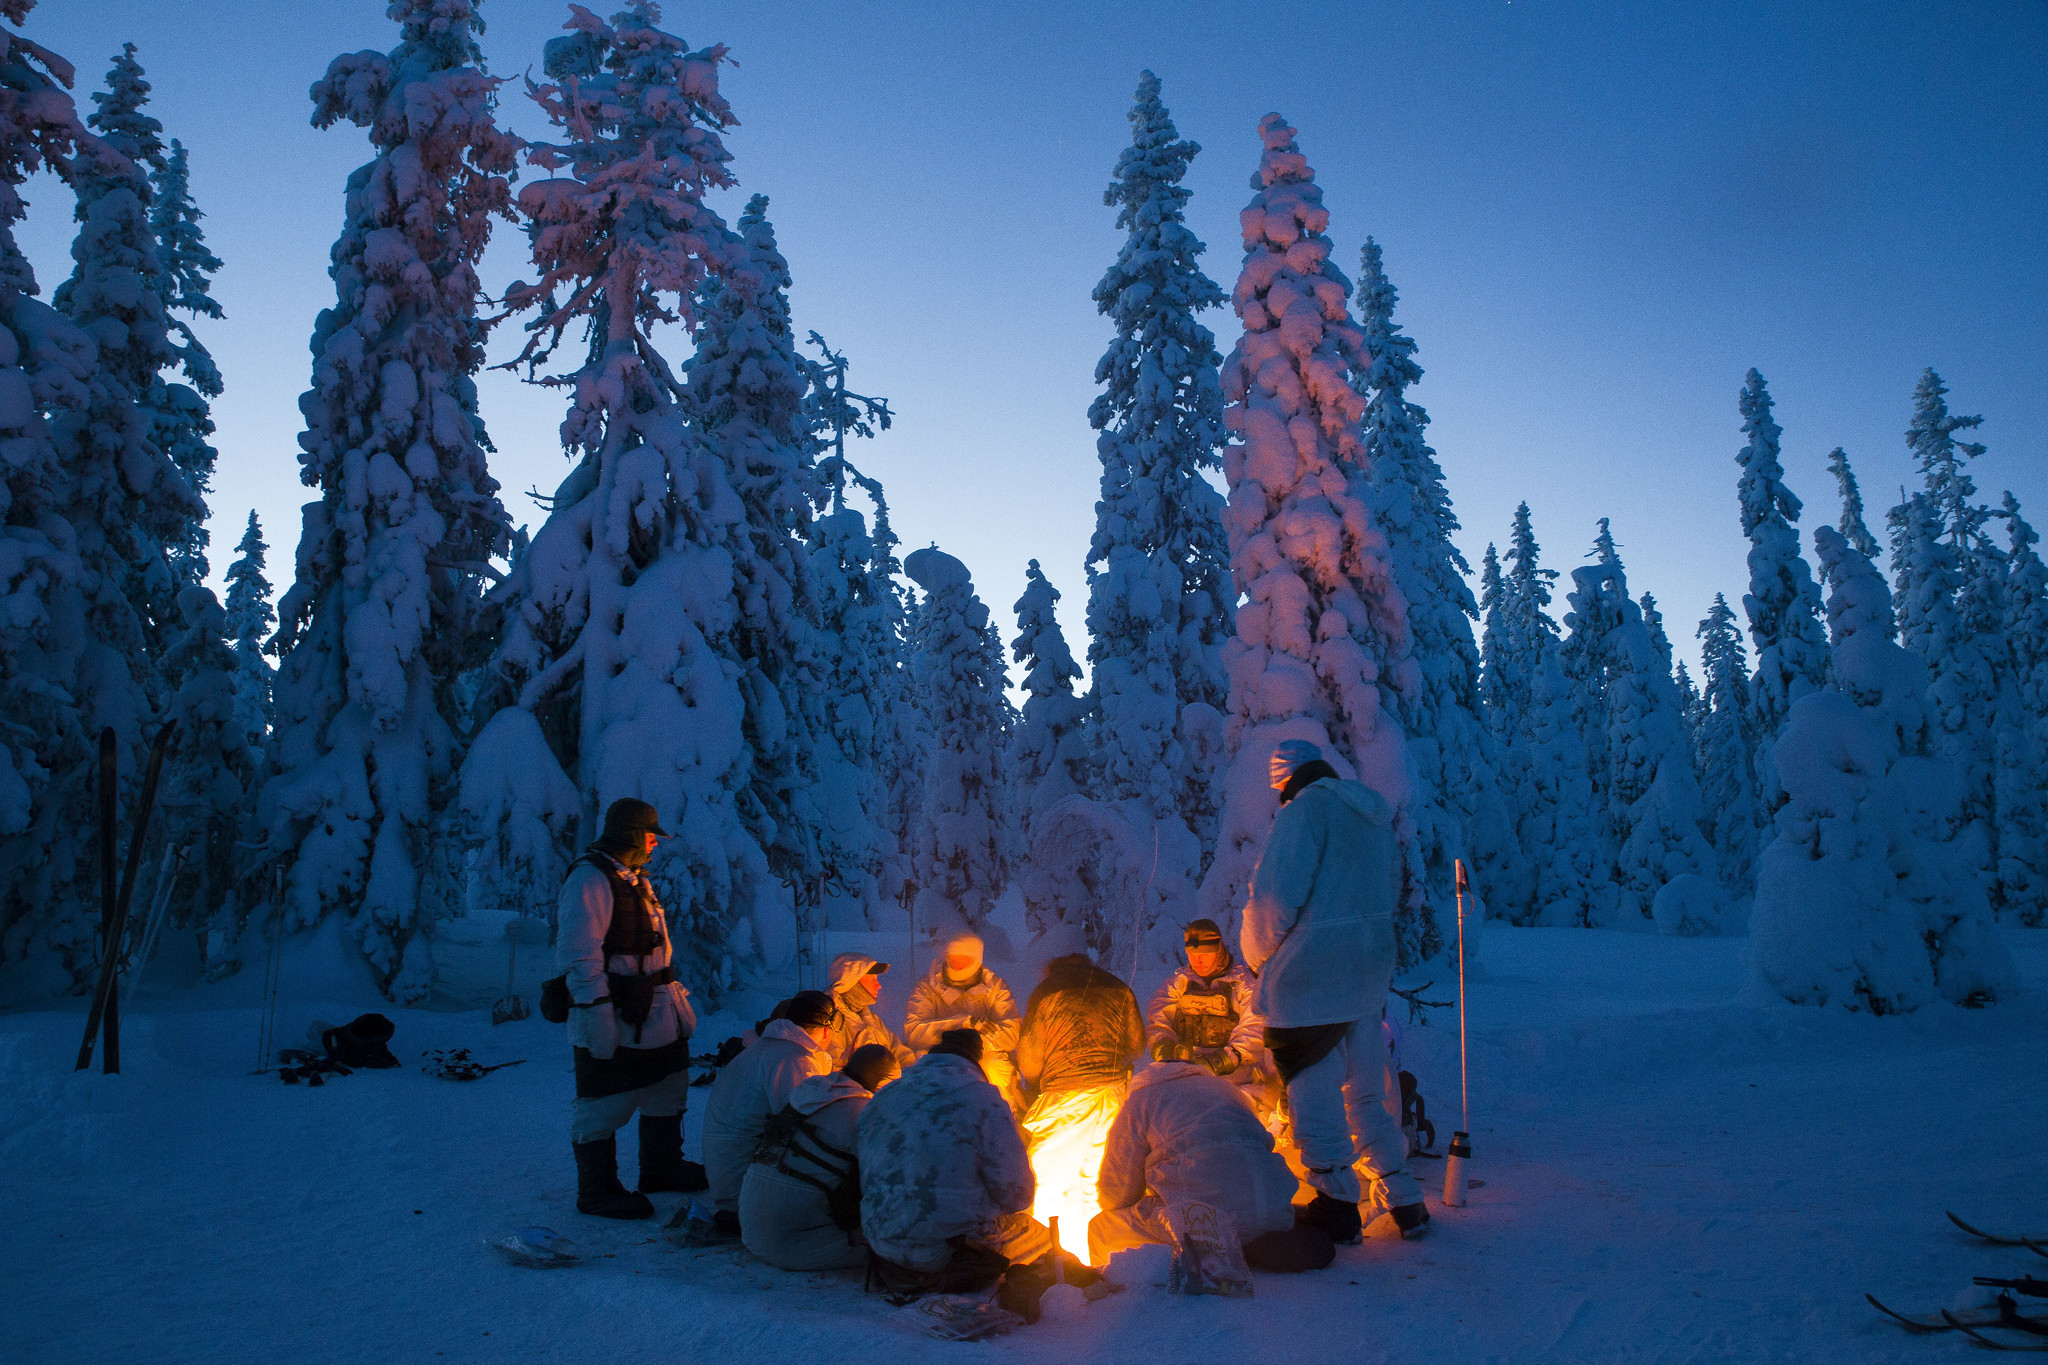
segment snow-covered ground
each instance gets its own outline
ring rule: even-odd
[[[564,1121],[570,1080],[561,1032],[536,1018],[493,1029],[486,1014],[392,1010],[403,1071],[360,1072],[313,1090],[254,1075],[256,971],[214,987],[145,999],[124,1022],[124,1075],[73,1074],[79,1010],[0,1016],[0,1160],[8,1225],[0,1244],[0,1356],[11,1362],[656,1360],[902,1362],[984,1353],[1026,1361],[1186,1361],[1939,1361],[1974,1357],[1967,1341],[1909,1336],[1863,1304],[1866,1289],[1900,1309],[1948,1305],[1974,1274],[2034,1274],[2039,1258],[1973,1243],[1945,1222],[1944,1208],[1992,1228],[2048,1232],[2048,1099],[2040,1047],[2048,1032],[2048,931],[2012,931],[2026,986],[2016,998],[1981,1012],[1939,1006],[1888,1020],[1738,1003],[1746,941],[1490,926],[1471,988],[1475,1177],[1484,1181],[1465,1210],[1434,1209],[1441,1165],[1425,1163],[1436,1221],[1427,1240],[1405,1245],[1384,1225],[1320,1274],[1261,1278],[1253,1301],[1168,1298],[1158,1256],[1117,1262],[1130,1292],[980,1347],[911,1336],[893,1308],[860,1292],[859,1275],[784,1275],[733,1249],[681,1251],[660,1240],[658,1223],[609,1223],[576,1214]],[[1408,1033],[1407,1052],[1444,1139],[1457,1121],[1457,1032],[1451,1011]],[[290,972],[277,1030],[287,1045],[316,1017],[339,1022],[368,1007],[341,976]],[[513,1268],[484,1241],[532,1223],[553,1226],[585,1247],[590,1263],[554,1273]],[[471,1084],[437,1080],[413,1068],[423,1048],[467,1046],[483,1061],[530,1060]],[[914,974],[900,969],[884,981],[898,1011]]]

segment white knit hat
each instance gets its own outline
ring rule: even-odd
[[[1323,755],[1318,746],[1306,740],[1290,739],[1277,744],[1270,761],[1270,779],[1272,787],[1277,790],[1284,789],[1297,770],[1309,763],[1322,759]]]

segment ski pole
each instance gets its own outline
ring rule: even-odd
[[[1469,1140],[1469,1066],[1468,1062],[1464,932],[1466,872],[1461,859],[1453,862],[1456,894],[1459,990],[1458,994],[1461,1085],[1461,1129],[1455,1133],[1447,1152],[1443,1203],[1449,1207],[1461,1207],[1466,1203],[1467,1183],[1466,1163],[1471,1155]]]

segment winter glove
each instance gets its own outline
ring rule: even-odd
[[[568,1027],[572,1045],[587,1049],[594,1060],[609,1060],[615,1055],[620,1041],[620,1030],[614,1010],[607,998],[588,1006],[572,1009]]]
[[[1211,1050],[1205,1050],[1200,1058],[1201,1062],[1217,1076],[1227,1076],[1234,1072],[1240,1064],[1240,1059],[1234,1049],[1225,1047]]]
[[[1162,1039],[1154,1042],[1150,1050],[1152,1058],[1156,1061],[1174,1061],[1178,1047],[1177,1043],[1169,1039]]]

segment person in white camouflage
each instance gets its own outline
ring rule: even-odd
[[[847,952],[834,957],[830,966],[831,992],[836,1008],[826,1045],[834,1069],[843,1067],[859,1047],[872,1044],[888,1049],[899,1069],[912,1065],[917,1055],[902,1043],[875,1011],[882,976],[891,965],[861,953]]]
[[[906,1012],[905,1038],[910,1047],[924,1052],[934,1048],[946,1031],[972,1029],[982,1037],[981,1068],[988,1081],[999,1089],[1014,1113],[1022,1114],[1025,1105],[1014,1061],[1021,1030],[1021,1016],[1008,984],[985,966],[983,940],[969,931],[950,937],[925,977],[914,986]]]
[[[1255,1006],[1256,978],[1250,969],[1233,958],[1215,921],[1205,918],[1191,921],[1183,931],[1187,965],[1173,973],[1150,999],[1146,1013],[1148,1050],[1155,1061],[1191,1061],[1240,1085],[1255,1085],[1262,1077],[1264,1019]]]

